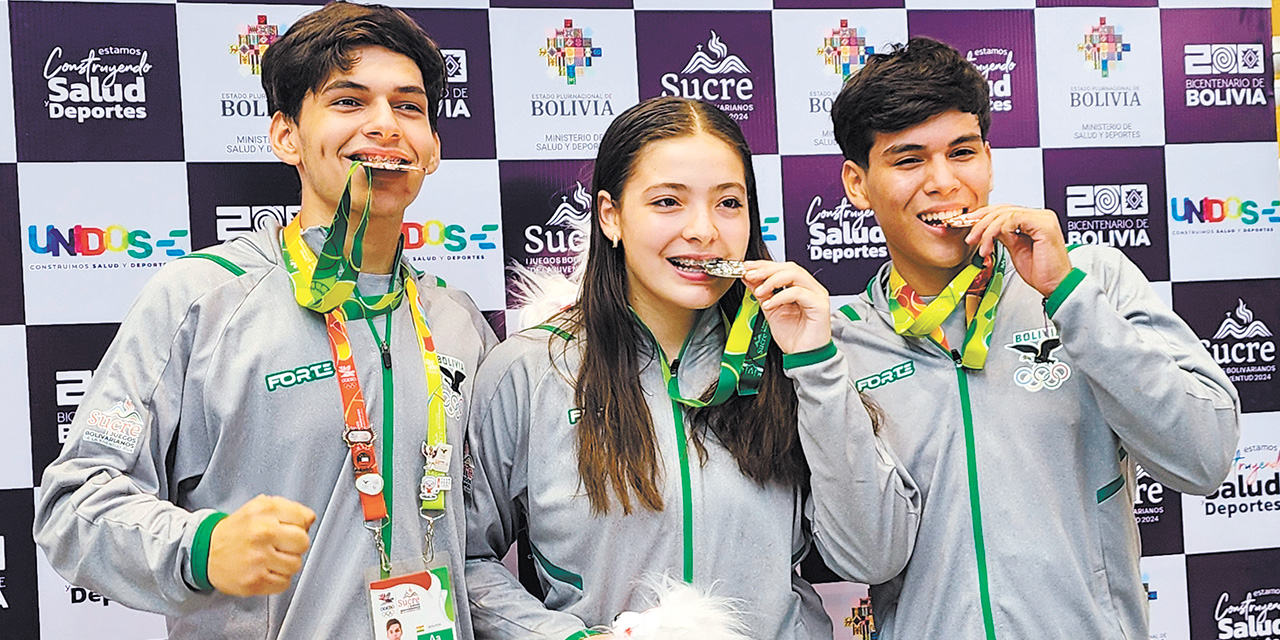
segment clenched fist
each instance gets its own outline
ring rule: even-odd
[[[292,578],[302,567],[302,556],[310,546],[308,531],[316,516],[309,507],[281,497],[260,495],[245,504],[216,525],[211,533],[207,574],[209,582],[220,592],[237,596],[275,595],[288,588]]]

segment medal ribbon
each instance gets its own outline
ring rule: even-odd
[[[352,176],[361,163],[353,162],[348,174],[345,187],[331,225],[327,229],[321,253],[318,258],[302,238],[301,217],[296,217],[284,230],[282,236],[282,255],[293,286],[296,301],[301,306],[324,314],[341,306],[347,319],[356,319],[378,315],[398,306],[404,291],[400,281],[396,280],[392,290],[384,294],[372,296],[357,295],[355,288],[356,281],[363,259],[363,240],[369,217],[371,198],[367,198],[362,216],[352,239],[352,255],[349,260],[344,252],[350,213]],[[401,278],[411,278],[407,267],[402,265],[400,260],[403,250],[403,237],[400,238],[393,264],[400,265]],[[372,170],[364,166],[367,180],[372,184]]]
[[[891,268],[886,292],[896,334],[920,338],[929,337],[945,351],[952,351],[941,326],[963,299],[965,306],[967,331],[961,356],[961,365],[972,370],[981,370],[985,364],[994,325],[994,314],[1002,291],[1006,254],[998,244],[996,250],[985,262],[976,253],[972,262],[962,269],[934,300],[926,305],[921,297],[902,277],[895,267]]]
[[[669,396],[672,400],[690,407],[714,406],[724,403],[735,391],[739,395],[755,395],[758,391],[763,373],[764,361],[771,338],[769,327],[760,309],[758,300],[749,292],[745,292],[738,312],[730,327],[721,361],[719,376],[713,396],[707,401],[683,397],[680,392],[678,380],[671,372],[664,353],[660,359]]]
[[[350,211],[351,178],[359,162],[353,164],[333,223],[326,232],[324,248],[318,258],[302,238],[300,218],[295,218],[282,232],[282,253],[298,305],[323,313],[342,398],[345,440],[350,448],[356,481],[366,522],[389,518],[373,444],[375,433],[370,426],[346,327],[346,320],[388,313],[395,308],[407,293],[414,302],[410,309],[427,383],[428,417],[424,448],[437,449],[447,441],[447,424],[443,380],[433,340],[412,271],[402,262],[403,236],[398,244],[394,262],[399,268],[389,293],[364,297],[356,292],[355,281],[362,258],[362,242],[368,218],[370,201],[366,201],[364,214],[353,240],[352,259],[348,260],[343,252]],[[436,479],[447,475],[447,471],[431,469],[428,459],[420,492],[421,509],[442,511],[445,507],[444,489]],[[366,167],[366,175],[371,179],[371,170]],[[373,473],[377,478],[362,478]],[[337,297],[345,290],[345,298]]]

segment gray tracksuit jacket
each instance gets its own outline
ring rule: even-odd
[[[323,316],[298,306],[280,258],[278,227],[202,251],[226,259],[245,272],[240,276],[208,259],[182,259],[166,266],[145,286],[99,366],[84,397],[61,455],[45,470],[34,535],[60,574],[126,605],[167,615],[171,638],[372,638],[366,570],[377,565],[377,553],[362,517],[348,448],[342,439],[342,405]],[[380,351],[363,319],[347,324],[370,421],[377,435],[378,463],[391,494],[393,562],[421,555],[425,528],[418,514],[427,389],[407,299],[393,313],[394,444],[388,457],[383,423],[384,385]],[[285,593],[245,599],[198,588],[197,570],[207,558],[192,553],[198,525],[216,511],[230,513],[258,494],[277,495],[302,503],[317,513],[303,567]],[[425,276],[418,287],[447,382],[448,441],[461,453],[473,373],[495,337],[467,295]],[[461,491],[447,498],[447,516],[437,523],[436,549],[450,561],[460,638],[471,639],[463,572],[464,518]],[[386,291],[388,279],[361,275],[364,290]],[[453,456],[450,473],[461,485],[461,454]],[[303,234],[318,249],[318,228]],[[386,318],[377,317],[374,323],[382,335]]]
[[[1207,494],[1217,488],[1227,472],[1238,438],[1239,401],[1233,386],[1200,344],[1193,332],[1156,297],[1142,273],[1117,250],[1086,245],[1069,253],[1075,271],[1046,301],[1009,267],[984,370],[966,371],[932,341],[895,335],[884,287],[888,266],[837,320],[834,338],[855,371],[856,385],[888,414],[882,433],[924,494],[923,509],[914,554],[902,574],[871,589],[874,614],[883,640],[986,637],[975,539],[983,543],[995,638],[1011,640],[1042,637],[1146,640],[1148,599],[1141,580],[1139,535],[1133,514],[1136,462],[1159,481],[1183,493]],[[816,532],[838,530],[857,522],[838,491],[825,493],[815,484],[814,501],[831,507],[817,512]],[[974,513],[980,513],[981,537],[975,535]],[[972,431],[973,447],[966,446],[966,430]]]
[[[479,372],[469,438],[476,465],[468,516],[467,584],[476,636],[482,639],[580,637],[585,627],[609,624],[621,611],[652,607],[639,583],[650,573],[682,578],[685,562],[691,563],[693,584],[740,600],[752,638],[793,640],[831,639],[831,624],[814,589],[793,571],[809,546],[799,489],[759,486],[741,473],[731,455],[710,436],[706,438],[707,462],[700,464],[683,419],[677,420],[652,343],[642,346],[640,380],[656,432],[665,510],[656,513],[640,507],[625,517],[617,504],[607,515],[593,515],[578,474],[573,378],[581,362],[577,344],[537,328],[513,336],[493,351]],[[831,445],[847,454],[840,461],[848,512],[856,513],[859,525],[842,530],[853,571],[871,579],[887,580],[905,565],[918,514],[918,498],[913,484],[874,435],[856,393],[852,393],[842,358],[831,345],[819,352],[787,357],[788,372],[801,394],[801,421],[850,421]],[[718,374],[726,331],[715,309],[702,313],[680,358],[677,376],[686,398],[701,393]],[[508,551],[522,522],[527,523],[538,576],[547,594],[543,603],[526,592],[499,560]]]

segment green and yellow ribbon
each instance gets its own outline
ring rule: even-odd
[[[967,330],[961,353],[960,364],[970,370],[981,370],[987,357],[994,325],[995,312],[1003,287],[1006,253],[998,244],[995,251],[985,262],[976,252],[971,262],[962,269],[934,300],[927,305],[894,267],[890,269],[886,292],[896,334],[919,338],[930,338],[945,351],[952,352],[941,326],[961,302],[965,301]]]
[[[720,405],[734,395],[757,395],[764,371],[764,362],[771,339],[771,333],[757,300],[750,292],[746,292],[729,330],[721,360],[720,369],[715,391],[710,399],[705,401],[694,398],[686,398],[681,395],[678,380],[672,373],[667,359],[658,346],[662,370],[670,398],[678,403],[695,408]]]

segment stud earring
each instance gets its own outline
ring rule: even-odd
[[[611,238],[612,242],[612,248],[617,249],[619,244],[620,238],[619,236],[614,236],[616,237]]]

